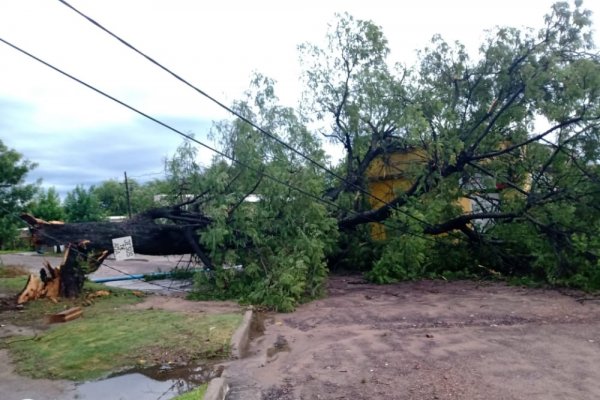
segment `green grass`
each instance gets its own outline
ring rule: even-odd
[[[41,299],[29,302],[25,304],[23,309],[18,312],[4,312],[1,317],[3,321],[19,326],[43,323],[46,316],[77,306],[84,308],[84,315],[91,317],[106,312],[125,305],[137,303],[142,300],[131,292],[132,291],[109,287],[105,285],[89,282],[85,282],[81,297],[71,299],[61,299],[57,304],[47,299]],[[11,295],[16,295],[22,290],[26,283],[27,277],[12,278],[0,279],[0,292]],[[89,296],[99,290],[106,290],[110,292],[110,296],[100,297],[90,299]]]
[[[61,378],[75,380],[83,380],[101,377],[109,372],[132,366],[141,361],[140,357],[152,356],[151,353],[170,354],[186,354],[189,359],[199,359],[227,355],[229,350],[229,339],[241,320],[241,314],[225,314],[201,316],[155,310],[136,311],[130,310],[113,310],[113,312],[98,312],[94,315],[84,314],[83,318],[54,327],[38,337],[30,340],[12,340],[7,343],[19,372],[35,378]],[[146,349],[152,349],[150,354]]]
[[[0,255],[5,254],[14,254],[19,253],[32,251],[28,248],[23,248],[21,249],[0,250]]]
[[[4,265],[0,264],[0,292],[5,294],[12,295],[18,294],[22,290],[26,283],[29,272],[23,266],[13,265]]]
[[[5,265],[0,263],[0,278],[9,278],[21,276],[25,276],[30,275],[28,271],[25,266],[19,265]]]
[[[98,378],[115,371],[139,364],[150,365],[154,363],[171,361],[184,362],[193,360],[227,356],[229,352],[229,342],[233,332],[241,322],[242,316],[238,314],[201,315],[153,310],[133,310],[122,306],[133,304],[142,300],[131,291],[109,287],[101,284],[86,282],[82,295],[74,299],[62,299],[57,303],[44,299],[28,302],[19,310],[10,308],[0,313],[0,319],[4,323],[37,328],[42,332],[33,337],[12,337],[0,339],[0,348],[9,348],[18,372],[36,378],[59,378],[77,381]],[[16,295],[24,287],[27,278],[2,267],[0,271],[0,294]],[[45,321],[45,317],[75,306],[83,307],[83,317],[67,323],[48,326]],[[110,291],[110,296],[90,298],[98,290]]]
[[[204,384],[199,387],[189,392],[179,395],[176,397],[171,400],[199,400],[203,399],[207,389],[208,385],[209,384]]]
[[[0,277],[0,292],[10,295],[15,295],[19,293],[24,287],[27,281],[27,276],[21,276],[19,277]]]

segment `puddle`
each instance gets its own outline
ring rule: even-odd
[[[277,353],[282,352],[287,352],[291,351],[291,348],[286,338],[282,335],[278,335],[276,340],[273,345],[273,346],[267,349],[267,357],[270,359],[274,357]]]
[[[166,400],[191,390],[203,383],[221,375],[222,367],[213,365],[191,366],[174,366],[165,365],[145,368],[138,368],[120,373],[103,380],[87,382],[78,385],[76,389],[76,398],[83,400],[102,400],[106,399],[123,400]]]

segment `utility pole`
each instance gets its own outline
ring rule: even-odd
[[[131,204],[130,199],[130,195],[128,181],[127,175],[125,170],[124,175],[125,182],[126,194],[127,206],[129,218],[130,220],[132,217]]]

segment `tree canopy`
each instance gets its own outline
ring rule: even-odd
[[[566,3],[556,3],[544,20],[544,27],[537,32],[506,27],[490,32],[476,54],[469,54],[464,46],[435,36],[414,67],[390,64],[386,36],[376,24],[340,14],[331,28],[324,47],[306,43],[300,47],[306,89],[300,111],[278,106],[273,82],[259,75],[244,99],[234,103],[238,112],[318,162],[325,163],[318,137],[308,127],[321,126],[321,137],[343,146],[345,157],[331,175],[237,119],[216,124],[214,133],[220,137],[228,155],[253,167],[254,171],[221,161],[206,170],[205,177],[218,181],[223,194],[214,206],[216,221],[221,221],[203,237],[216,258],[230,264],[245,264],[246,292],[251,300],[280,283],[312,280],[302,270],[300,280],[291,266],[307,253],[312,265],[328,257],[330,265],[353,265],[366,271],[371,279],[382,282],[419,277],[456,276],[490,273],[533,277],[546,282],[599,288],[597,232],[600,220],[596,201],[598,190],[598,130],[600,119],[600,59],[591,39],[590,13],[577,2],[573,7]],[[389,199],[374,198],[369,169],[377,159],[392,171],[394,154],[418,154],[420,160],[397,172],[408,186],[397,186]],[[268,174],[321,198],[322,203],[265,178]],[[374,223],[382,223],[386,240],[373,239]],[[253,192],[262,200],[249,207],[241,199]],[[285,279],[273,272],[274,262],[285,266]],[[215,281],[216,287],[226,291],[237,285]],[[325,238],[326,245],[317,245],[303,238]],[[338,230],[340,240],[332,242]],[[286,252],[292,242],[293,252]]]
[[[549,11],[540,30],[503,27],[490,31],[476,53],[470,53],[462,44],[434,36],[429,46],[420,51],[416,66],[392,64],[386,35],[377,24],[344,14],[336,17],[323,46],[307,43],[300,46],[305,91],[299,108],[280,106],[273,80],[256,73],[247,92],[231,106],[240,118],[215,122],[212,131],[226,156],[215,156],[211,165],[202,168],[196,161],[196,150],[192,142],[185,142],[165,165],[166,179],[152,186],[182,213],[197,213],[206,222],[198,234],[201,247],[206,251],[211,271],[198,277],[198,297],[232,297],[286,311],[322,293],[328,268],[349,268],[365,272],[368,278],[379,283],[424,277],[465,277],[490,274],[591,289],[600,288],[600,210],[597,202],[600,192],[600,55],[592,43],[590,14],[578,0],[573,5],[559,1]],[[108,181],[95,189],[76,188],[65,200],[68,221],[84,221],[101,217],[104,212],[124,214],[124,191],[120,182]],[[335,165],[323,151],[323,139],[342,147],[344,158]]]
[[[78,185],[75,189],[67,194],[64,203],[66,217],[66,221],[71,222],[78,222],[101,221],[107,216],[101,205],[100,201],[94,192],[94,188],[93,186],[87,189],[84,186]]]
[[[49,189],[39,188],[32,201],[28,206],[28,212],[39,218],[49,221],[61,221],[65,219],[65,213],[61,203],[60,197],[54,187],[47,188]]]
[[[23,158],[23,155],[14,150],[9,148],[0,140],[0,249],[10,246],[13,246],[17,228],[21,225],[15,217],[23,210],[28,202],[34,195],[36,188],[36,184],[25,184],[26,175],[37,165]]]

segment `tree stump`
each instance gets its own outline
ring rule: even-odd
[[[17,298],[17,303],[22,304],[35,299],[44,298],[48,298],[53,301],[57,301],[59,297],[73,298],[77,297],[81,294],[85,280],[86,274],[96,271],[110,252],[104,251],[99,252],[90,248],[90,242],[86,240],[73,244],[69,244],[66,248],[62,264],[55,268],[51,266],[49,262],[45,261],[44,266],[40,271],[39,276],[32,274],[30,275],[26,285]]]

